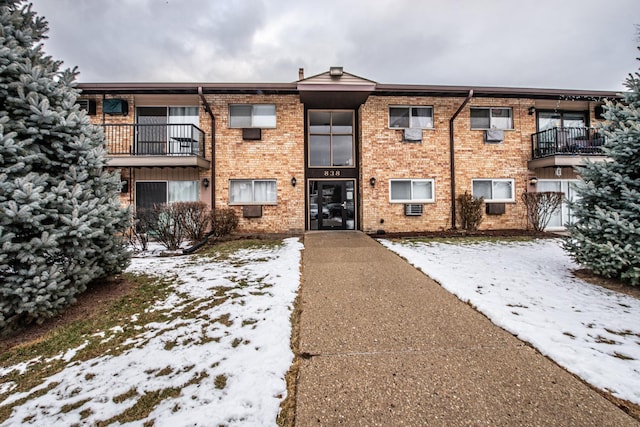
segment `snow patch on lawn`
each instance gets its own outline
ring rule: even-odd
[[[573,276],[571,271],[578,267],[562,249],[560,239],[526,242],[491,242],[468,244],[429,243],[380,240],[383,245],[400,255],[462,300],[470,303],[496,324],[527,342],[568,370],[598,388],[610,391],[615,396],[640,405],[640,303],[638,299],[590,284]]]
[[[68,363],[64,369],[27,392],[10,394],[0,405],[6,405],[49,387],[43,395],[30,398],[14,408],[11,418],[1,425],[93,425],[119,415],[132,408],[145,396],[164,394],[168,396],[155,405],[148,416],[132,423],[137,426],[153,419],[154,426],[191,425],[274,425],[281,401],[287,396],[285,377],[293,359],[290,343],[290,317],[300,281],[300,253],[303,245],[296,238],[284,239],[281,247],[238,251],[226,261],[214,261],[208,257],[192,256],[168,258],[148,257],[134,258],[128,271],[176,278],[172,294],[152,309],[171,311],[167,321],[146,324],[122,346],[128,348],[117,356],[107,355],[84,361],[75,360],[76,354],[86,343],[59,356]],[[24,364],[0,368],[2,374],[34,367],[38,358]],[[98,332],[107,341],[130,325]],[[15,389],[15,384],[0,381],[0,394]]]

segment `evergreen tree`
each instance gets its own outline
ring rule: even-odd
[[[591,269],[596,273],[605,277],[618,278],[635,286],[640,285],[640,74],[636,72],[628,77],[625,84],[629,91],[623,93],[623,100],[615,102],[607,102],[605,106],[605,122],[601,126],[601,131],[607,139],[602,151],[613,161],[599,162],[588,162],[579,171],[583,180],[577,187],[578,199],[572,206],[577,221],[570,229],[571,237],[566,244],[566,248],[577,262]]]
[[[119,201],[120,179],[118,175],[107,171],[102,129],[90,124],[87,116],[75,103],[79,91],[73,87],[77,69],[60,71],[61,63],[44,54],[41,43],[48,29],[48,23],[20,0],[0,0],[0,325],[0,333],[23,323],[42,320],[58,313],[72,302],[91,280],[119,272],[128,265],[129,255],[120,236],[129,222],[128,210],[121,208]]]

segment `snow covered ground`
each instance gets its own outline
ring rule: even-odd
[[[199,256],[135,258],[129,270],[170,278],[176,283],[170,296],[152,309],[167,313],[167,322],[141,324],[137,315],[117,327],[96,333],[91,339],[107,341],[132,328],[137,332],[123,345],[127,348],[117,356],[107,354],[85,361],[75,358],[82,346],[45,360],[40,356],[16,366],[0,367],[0,395],[6,395],[0,406],[16,403],[12,416],[0,425],[92,425],[135,409],[135,405],[147,395],[167,393],[144,419],[123,425],[140,425],[153,419],[156,425],[274,425],[281,401],[286,395],[285,375],[294,357],[290,349],[290,315],[300,280],[300,253],[303,245],[296,239],[286,239],[280,248],[242,250],[222,262]],[[517,242],[447,244],[381,240],[382,244],[404,257],[460,298],[471,303],[498,325],[513,333],[588,382],[621,398],[640,404],[640,301],[587,283],[573,277],[570,272],[575,267],[556,240]],[[41,369],[54,359],[63,360],[67,367],[27,392],[12,392],[16,385],[1,378],[13,370]]]
[[[571,271],[577,267],[563,250],[559,240],[543,240],[528,242],[473,243],[455,244],[381,240],[382,244],[405,258],[463,301],[468,301],[496,324],[527,342],[568,370],[596,387],[610,391],[615,396],[640,405],[640,300],[593,285],[572,276]]]
[[[222,262],[199,256],[134,258],[129,271],[169,277],[176,283],[170,296],[152,309],[167,312],[168,321],[143,325],[136,324],[137,314],[127,324],[95,334],[99,339],[108,340],[125,329],[133,327],[140,332],[124,344],[128,349],[117,356],[104,355],[87,361],[74,360],[77,348],[56,357],[67,362],[67,367],[27,393],[10,393],[0,406],[16,402],[38,390],[49,390],[16,406],[11,417],[3,425],[94,425],[126,412],[145,396],[163,393],[170,396],[156,405],[146,419],[134,421],[131,425],[142,425],[145,421],[154,420],[155,426],[188,425],[275,425],[280,403],[286,396],[285,375],[293,359],[290,343],[290,317],[300,281],[300,253],[303,245],[294,237],[275,248],[242,250]],[[0,378],[13,370],[39,369],[40,364],[51,362],[38,357],[18,366],[0,367]],[[0,394],[10,392],[16,385],[0,380]]]

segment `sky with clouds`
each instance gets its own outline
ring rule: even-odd
[[[325,0],[32,0],[34,10],[48,19],[50,29],[45,51],[68,66],[79,66],[81,82],[292,82],[298,79],[298,68],[304,68],[306,77],[327,71],[330,66],[343,66],[347,72],[382,83],[610,90],[621,90],[628,74],[638,70],[640,10],[639,0]]]

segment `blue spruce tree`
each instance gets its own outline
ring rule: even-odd
[[[21,324],[42,320],[58,313],[71,303],[90,281],[119,272],[128,265],[129,255],[120,236],[129,222],[129,212],[119,204],[120,179],[118,175],[107,171],[102,130],[91,125],[86,115],[75,103],[78,92],[74,87],[77,70],[60,71],[61,63],[44,54],[41,43],[48,29],[47,22],[21,1],[0,0],[0,333]]]
[[[605,109],[606,122],[601,126],[601,131],[607,138],[603,151],[613,161],[599,162],[589,162],[579,170],[583,180],[577,187],[579,199],[572,206],[577,222],[570,228],[571,236],[565,247],[576,261],[602,276],[619,279],[635,286],[640,285],[640,75],[636,72],[627,78],[625,85],[629,90],[623,94],[623,100],[616,102],[607,102]]]

